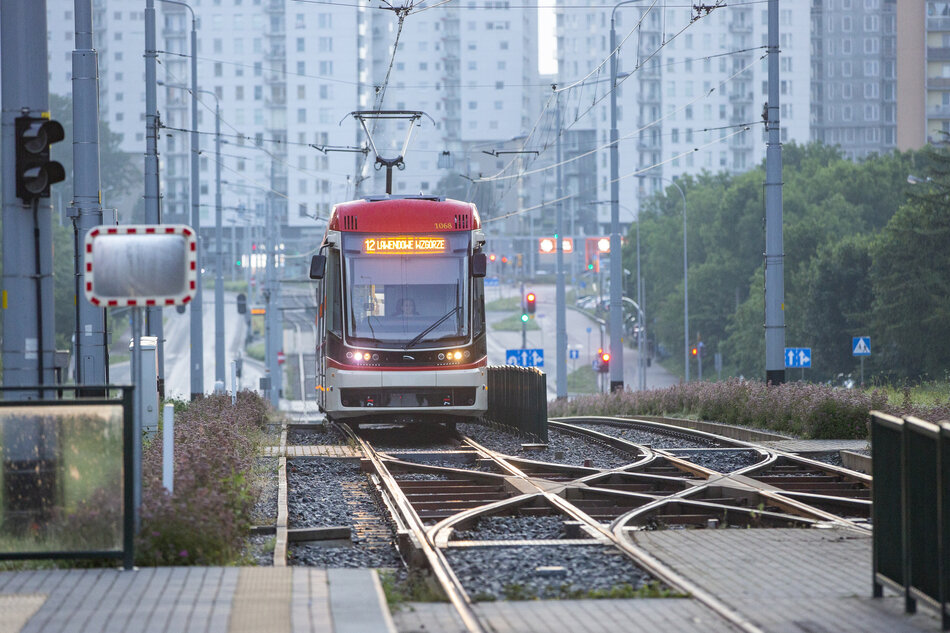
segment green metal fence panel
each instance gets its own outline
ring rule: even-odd
[[[904,472],[905,518],[905,567],[907,574],[905,583],[909,598],[928,598],[935,602],[939,601],[940,587],[939,566],[939,553],[937,467],[939,427],[931,423],[911,417],[906,417],[904,427]]]
[[[940,565],[940,594],[939,598],[943,630],[950,630],[950,423],[940,423],[940,432],[938,456],[938,491],[939,498],[938,517],[940,540],[940,551],[938,560]]]
[[[122,560],[125,567],[131,570],[134,560],[134,507],[132,494],[135,474],[132,467],[133,425],[132,387],[0,387],[0,556],[2,560],[107,558]],[[59,399],[25,399],[33,394],[55,392]]]
[[[548,440],[546,375],[538,369],[512,366],[490,366],[488,370],[488,410],[485,417],[497,424],[511,428],[545,442]]]
[[[873,546],[872,545],[874,595],[880,598],[883,594],[883,583],[888,583],[895,587],[902,587],[904,583],[903,556],[903,528],[901,510],[903,506],[903,498],[901,474],[903,435],[903,420],[877,411],[872,412],[871,434],[872,474],[873,478],[872,493]]]

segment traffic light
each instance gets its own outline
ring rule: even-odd
[[[526,310],[528,314],[534,314],[536,311],[536,300],[537,298],[534,292],[528,292],[525,298]]]
[[[489,254],[489,261],[493,263],[496,261],[496,256],[494,253],[490,253],[492,254]]]
[[[27,202],[43,197],[50,198],[50,185],[65,180],[65,172],[62,164],[50,160],[50,144],[64,140],[64,131],[61,124],[48,118],[25,116],[15,118],[16,150],[16,196]]]
[[[242,293],[237,295],[237,310],[238,314],[245,314],[247,310],[246,294]]]
[[[690,355],[694,358],[698,356],[699,354],[699,349],[698,345],[693,345],[690,350]]]
[[[601,373],[605,373],[609,371],[610,354],[602,349],[598,349],[598,352],[596,362],[597,367],[596,368],[597,372]]]

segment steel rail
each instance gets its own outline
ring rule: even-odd
[[[474,613],[470,599],[442,553],[429,539],[424,526],[382,459],[368,442],[357,436],[347,424],[344,428],[349,438],[355,440],[370,462],[384,489],[387,493],[404,521],[414,535],[426,559],[429,566],[456,612],[459,616],[466,631],[470,633],[488,633]]]

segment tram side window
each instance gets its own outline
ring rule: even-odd
[[[341,276],[340,257],[339,251],[331,250],[327,261],[327,268],[325,277],[327,304],[327,330],[337,336],[342,337],[343,326],[342,309]]]
[[[481,278],[476,278],[472,280],[473,286],[473,304],[472,308],[473,328],[473,338],[482,334],[485,328],[484,288],[484,280]]]

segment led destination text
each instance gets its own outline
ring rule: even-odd
[[[446,251],[446,238],[432,237],[418,237],[404,236],[402,237],[372,238],[365,238],[363,246],[363,252],[369,254],[410,254],[441,253]]]

